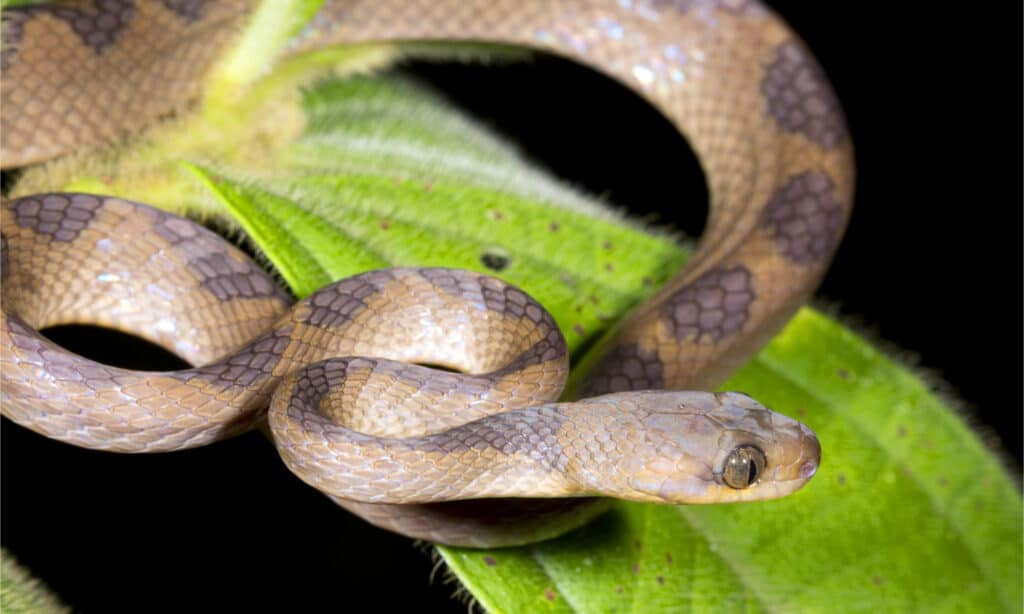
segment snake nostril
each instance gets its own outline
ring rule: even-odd
[[[45,337],[69,351],[94,361],[113,366],[148,371],[165,371],[187,369],[190,365],[174,354],[140,337],[110,328],[90,325],[72,324],[44,328],[39,332]]]
[[[806,462],[801,466],[800,471],[800,477],[804,479],[809,479],[815,475],[817,471],[819,464],[817,461],[812,459]]]

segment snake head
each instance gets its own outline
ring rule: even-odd
[[[721,393],[652,391],[627,393],[629,400],[616,404],[629,413],[636,439],[631,451],[620,458],[621,481],[631,492],[626,496],[632,499],[682,504],[715,503],[763,500],[785,496],[799,489],[816,473],[820,461],[821,447],[814,433],[802,423],[770,410],[744,393]]]

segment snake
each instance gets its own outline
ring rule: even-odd
[[[220,236],[185,218],[116,196],[52,192],[5,200],[2,209],[2,325],[0,329],[0,405],[4,416],[34,431],[77,446],[120,452],[165,452],[206,445],[264,425],[285,463],[299,478],[378,526],[433,542],[469,546],[515,545],[559,535],[588,521],[614,499],[680,504],[760,501],[792,494],[810,480],[820,464],[821,445],[810,428],[738,392],[711,392],[776,334],[812,294],[837,249],[853,206],[853,148],[840,105],[821,66],[782,19],[755,0],[328,0],[290,44],[288,54],[363,42],[480,41],[521,46],[565,57],[604,73],[639,94],[675,126],[697,154],[711,194],[707,226],[689,262],[654,295],[610,329],[573,400],[560,400],[569,366],[565,340],[552,316],[525,292],[497,278],[472,271],[407,266],[370,271],[331,284],[296,303],[259,264]],[[239,0],[97,0],[91,3],[5,9],[0,161],[8,169],[110,145],[190,107],[202,93],[203,79],[260,6]],[[194,366],[179,371],[144,372],[105,365],[66,351],[38,331],[71,322],[124,330],[166,348]]]

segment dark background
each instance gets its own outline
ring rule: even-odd
[[[791,1],[771,3],[808,43],[831,78],[846,111],[857,152],[858,176],[856,205],[849,231],[818,296],[873,334],[917,355],[917,364],[941,376],[944,388],[964,401],[964,408],[1005,451],[1008,464],[1019,473],[1021,453],[1021,214],[1022,210],[1020,5],[1001,15],[956,4],[956,11],[894,3],[876,11],[860,3],[813,3]],[[362,600],[388,607],[412,606],[424,611],[464,611],[464,606],[449,598],[455,588],[429,579],[432,563],[426,550],[353,519],[287,473],[271,447],[254,434],[202,449],[168,455],[131,457],[80,450],[47,440],[4,421],[2,447],[3,543],[79,611],[310,609],[317,604],[341,611]],[[451,99],[519,143],[525,152],[559,175],[637,214],[699,233],[705,210],[655,211],[649,206],[675,194],[688,204],[707,200],[695,158],[663,119],[632,94],[594,73],[550,57],[504,67],[413,65],[408,71],[447,92]],[[277,530],[278,526],[303,527],[299,534]],[[679,187],[681,174],[693,185]]]

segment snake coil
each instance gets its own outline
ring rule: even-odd
[[[601,496],[679,503],[758,500],[791,494],[815,474],[821,452],[810,429],[737,393],[677,392],[712,389],[775,334],[814,290],[840,239],[852,206],[852,148],[838,103],[819,66],[785,24],[754,0],[520,1],[328,1],[290,50],[296,54],[324,46],[374,41],[477,40],[523,45],[572,58],[608,74],[640,93],[676,125],[701,159],[712,197],[708,227],[690,263],[653,298],[616,327],[584,385],[582,401],[556,404],[568,369],[565,342],[551,316],[521,290],[488,276],[448,269],[398,268],[370,272],[338,282],[295,304],[246,255],[190,221],[120,198],[79,194],[40,194],[7,201],[2,208],[3,317],[0,323],[2,414],[33,430],[79,446],[128,452],[166,451],[201,445],[248,430],[267,414],[275,443],[292,472],[375,524],[432,541],[473,546],[509,545],[550,537],[583,523],[601,509]],[[33,7],[5,10],[0,154],[5,167],[29,164],[114,140],[183,107],[200,93],[204,73],[256,7],[246,1],[134,2],[124,0],[85,7]],[[102,365],[67,352],[36,332],[43,327],[84,322],[125,330],[163,346],[198,367],[178,372],[144,373]],[[463,373],[440,372],[413,363],[437,364]]]

